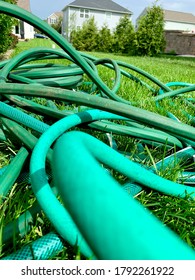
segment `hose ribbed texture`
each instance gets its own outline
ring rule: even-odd
[[[4,260],[46,260],[50,258],[51,258],[61,251],[64,247],[62,240],[61,240],[57,234],[53,233],[49,233],[37,240],[26,246],[14,253],[10,254],[10,255],[3,258],[1,259]]]

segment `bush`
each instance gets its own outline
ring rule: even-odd
[[[15,20],[13,17],[4,14],[0,14],[0,54],[2,54],[6,52],[12,45],[14,43],[13,41],[13,37],[11,36],[10,35],[12,31],[12,28],[14,24]],[[14,0],[7,0],[4,2],[8,2],[14,4],[17,2]]]
[[[112,35],[110,30],[107,25],[104,25],[101,29],[98,34],[98,38],[97,51],[104,52],[112,52],[113,50],[113,44],[114,40],[113,35]]]
[[[18,43],[18,41],[19,41],[17,36],[13,34],[10,34],[11,39],[11,43],[9,47],[9,49],[14,49]]]
[[[114,47],[114,51],[118,53],[132,54],[134,52],[135,44],[134,45],[135,33],[134,28],[128,16],[123,16],[125,17],[121,17],[119,23],[116,27],[116,29],[114,33],[114,40],[115,38]]]
[[[117,26],[113,34],[105,24],[99,31],[93,17],[84,22],[84,23],[80,30],[73,29],[72,33],[71,31],[70,41],[77,50],[82,51],[94,51],[109,52],[125,54],[132,55],[140,55],[153,56],[158,54],[164,51],[165,46],[164,23],[164,15],[163,11],[161,7],[157,5],[157,0],[152,7],[147,8],[147,11],[145,15],[141,17],[137,31],[135,31],[131,21],[128,16],[121,17]]]
[[[71,42],[76,49],[82,51],[93,51],[97,50],[98,40],[98,29],[95,22],[94,17],[91,17],[89,20],[85,21],[81,29],[79,30],[73,30],[71,33]]]
[[[57,22],[57,23],[51,25],[52,27],[53,28],[59,33],[61,34],[62,32],[62,17],[59,17],[58,21]]]
[[[152,7],[147,8],[147,11],[145,15],[141,17],[139,22],[135,40],[136,50],[138,55],[154,56],[164,51],[165,45],[164,24],[164,14],[162,8],[155,3]]]

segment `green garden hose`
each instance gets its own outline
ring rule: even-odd
[[[25,148],[22,147],[14,158],[6,169],[0,177],[0,198],[5,197],[8,193],[12,187],[20,173],[24,165],[29,153],[28,152]],[[12,174],[11,176],[9,175]]]
[[[91,68],[84,58],[64,39],[61,35],[50,26],[46,23],[30,13],[30,12],[24,10],[15,5],[10,4],[5,2],[1,2],[0,5],[0,12],[13,16],[19,19],[21,19],[32,25],[45,33],[50,38],[56,43],[72,58],[75,63],[77,63],[80,68],[84,70],[86,74],[90,77],[95,84],[97,84],[100,89],[107,95],[112,99],[113,99],[117,98],[109,88],[102,81]]]
[[[54,149],[54,160],[53,167],[55,180],[67,209],[78,226],[81,232],[96,255],[98,259],[170,259],[195,259],[195,253],[174,234],[169,229],[164,227],[154,216],[128,195],[121,189],[119,184],[110,176],[104,172],[98,162],[102,162],[118,169],[123,169],[123,159],[118,157],[113,151],[104,144],[93,138],[89,135],[78,132],[71,132],[62,136],[57,142]],[[74,175],[67,163],[75,163],[75,173]],[[147,221],[147,227],[143,228],[143,221]],[[87,160],[83,161],[84,154]],[[126,165],[125,169],[132,167]],[[136,171],[139,175],[140,168]],[[81,207],[77,208],[78,202]],[[77,155],[75,158],[75,151]],[[82,187],[80,183],[82,180]],[[106,220],[106,223],[102,222]]]
[[[47,130],[47,129],[49,126],[29,115],[23,112],[22,111],[12,107],[5,103],[0,101],[0,111],[1,115],[5,116],[20,123],[41,133],[42,133]]]
[[[62,89],[58,88],[46,87],[41,87],[38,85],[13,84],[0,83],[0,89],[2,94],[21,95],[31,96],[36,97],[40,97],[52,99],[57,99],[70,102],[95,108],[107,111],[130,119],[135,120],[144,124],[149,125],[162,130],[168,132],[177,137],[177,136],[186,138],[186,139],[194,141],[195,137],[195,130],[192,126],[174,121],[168,118],[152,112],[139,108],[126,104],[103,98],[96,96],[84,94],[83,92],[75,91],[73,95],[71,90]]]
[[[139,138],[143,140],[146,139],[158,142],[159,143],[167,143],[167,145],[175,145],[181,148],[183,147],[182,143],[176,138],[171,135],[167,133],[162,133],[161,131],[147,128],[143,126],[139,127],[134,127],[118,125],[107,121],[97,121],[92,123],[88,124],[89,127],[99,130],[107,132],[112,132],[123,135],[130,135],[130,136]],[[52,118],[56,118],[58,119],[64,117],[73,113],[74,112],[67,111],[64,113],[61,111],[53,109],[52,110],[44,106],[18,96],[12,96],[6,95],[7,98],[16,104],[20,105],[19,106],[34,112],[38,111],[41,114],[50,116]],[[127,120],[129,120],[122,117],[116,115],[115,119]]]
[[[25,246],[21,249],[16,252],[9,255],[1,259],[4,260],[46,260],[54,256],[58,253],[63,250],[64,246],[63,242],[57,234],[53,232],[52,232],[48,234],[35,241],[30,244]]]
[[[47,24],[30,13],[14,5],[0,1],[0,12],[16,17],[36,27],[50,37],[62,49],[35,48],[23,52],[13,58],[0,63],[0,120],[1,124],[0,139],[4,141],[12,135],[14,143],[23,145],[10,164],[0,172],[0,193],[2,197],[6,196],[14,183],[21,175],[27,158],[32,151],[30,162],[30,173],[32,188],[37,200],[30,209],[26,211],[17,219],[8,224],[3,230],[3,239],[4,247],[9,246],[14,234],[23,236],[32,228],[30,224],[42,209],[54,227],[57,233],[50,233],[18,251],[2,259],[49,259],[64,248],[63,239],[73,246],[77,245],[84,256],[93,259],[195,259],[194,251],[131,196],[137,194],[144,186],[166,194],[189,199],[194,199],[195,194],[194,183],[194,172],[184,171],[178,179],[182,184],[172,182],[158,176],[155,172],[173,165],[190,160],[194,157],[195,139],[195,127],[174,120],[178,118],[170,114],[172,119],[132,106],[131,102],[117,95],[123,76],[159,95],[153,98],[156,103],[167,97],[172,97],[195,91],[195,85],[182,83],[171,83],[165,84],[141,69],[123,62],[106,59],[98,59],[87,54],[79,53],[58,33]],[[111,133],[140,139],[141,143],[160,145],[165,145],[169,148],[175,149],[175,153],[158,162],[147,170],[144,166],[134,162],[117,151],[117,145]],[[98,130],[105,133],[111,148],[88,134],[80,132],[66,131],[80,125],[88,129]],[[98,65],[111,69],[114,76],[111,88],[101,79],[98,73]],[[110,168],[124,175],[128,180],[125,184],[121,185],[111,176]],[[74,106],[74,109],[60,111],[52,100],[62,101]],[[46,59],[65,59],[68,65],[64,65],[38,62]],[[52,169],[54,180],[54,188],[50,187],[46,169],[49,165]],[[29,98],[46,98],[47,106],[41,105]],[[56,196],[55,188],[59,191],[65,207],[59,201]],[[37,113],[44,121],[35,118],[29,112]],[[146,80],[142,80],[127,71],[135,72]],[[90,81],[85,82],[82,78],[85,73]],[[181,86],[181,89],[172,90],[171,86]],[[80,85],[86,86],[87,90],[79,89]],[[194,107],[193,100],[185,99]],[[14,174],[10,175],[14,164]],[[147,226],[143,228],[143,219]],[[28,129],[33,129],[32,134]],[[39,63],[29,64],[35,61]]]
[[[80,124],[78,123],[86,122],[90,120],[105,118],[108,113],[95,110],[70,116],[58,122],[48,129],[47,132],[42,135],[37,144],[32,154],[30,167],[32,186],[37,199],[52,223],[63,238],[68,239],[66,231],[67,229],[63,222],[66,218],[66,212],[64,208],[62,209],[60,204],[52,194],[45,175],[45,156],[50,146],[60,135],[73,126]],[[91,152],[95,153],[94,157],[109,166],[137,182],[169,194],[184,197],[188,194],[192,197],[194,197],[194,188],[181,185],[171,182],[151,173],[138,165],[130,161],[102,143],[98,142],[94,146],[90,147],[93,143],[91,140],[88,146]],[[68,148],[72,153],[78,146],[80,151],[76,152],[76,157],[73,156],[76,165],[76,158],[82,159],[78,163],[79,168],[75,170],[77,176],[68,168],[68,173],[72,173],[72,175],[77,181],[78,174],[82,173],[85,177],[93,191],[92,185],[96,184],[95,182],[104,175],[101,173],[97,175],[93,169],[88,171],[88,176],[86,177],[86,170],[81,168],[81,167],[86,165],[89,168],[94,165],[89,160],[85,161],[82,160],[83,154],[79,156],[81,152],[81,143],[79,145],[71,140],[74,148]],[[109,255],[100,256],[98,253],[97,257],[109,258],[122,258],[122,254],[126,258],[137,258],[135,250],[131,251],[126,243],[126,248],[128,247],[128,257],[126,256],[127,252],[123,251],[124,247],[122,244],[121,248],[121,252],[117,257],[114,253],[109,246],[109,250],[104,250],[110,252]],[[143,249],[143,256],[140,252],[139,258],[141,259],[148,257],[149,251],[147,252]],[[102,178],[100,186],[107,186],[109,193],[111,187]],[[118,195],[113,201],[114,205],[119,204]],[[68,184],[70,187],[70,178],[63,184],[64,188]],[[170,252],[169,258],[172,258],[171,255],[173,251],[168,252],[166,248],[167,258]],[[96,227],[100,229],[102,225],[97,222]],[[107,220],[115,221],[114,215]],[[60,168],[55,159],[55,164],[56,168]],[[57,172],[54,166],[54,176],[58,177],[55,172]],[[90,179],[90,176],[95,177],[96,181]],[[157,258],[157,255],[151,255],[151,258]],[[71,158],[65,156],[65,160],[67,157],[69,163]],[[56,218],[56,210],[58,213],[58,221]],[[83,182],[83,177],[77,182]],[[62,186],[57,180],[57,186]],[[99,207],[97,207],[96,212],[100,211]],[[47,201],[44,199],[47,193]],[[48,201],[51,206],[48,209]],[[107,243],[107,239],[101,241]],[[90,232],[94,233],[95,228]],[[75,196],[71,196],[71,191],[70,196],[74,199]],[[155,252],[157,247],[153,247]],[[71,232],[71,237],[73,236],[73,232]],[[64,166],[62,171],[65,172]],[[127,220],[124,224],[128,224]],[[136,224],[134,220],[134,228]],[[112,177],[108,176],[109,180]],[[123,201],[121,198],[121,205]],[[94,251],[94,244],[92,248]],[[91,195],[89,199],[92,199]],[[71,211],[71,217],[72,215],[72,209]],[[121,239],[119,243],[121,245]],[[89,244],[91,246],[91,240]],[[83,252],[81,246],[81,252]],[[116,255],[119,249],[115,253]],[[106,192],[102,190],[103,193]],[[89,207],[88,210],[92,208]],[[137,237],[137,232],[135,236]],[[85,216],[87,218],[86,213]],[[102,218],[98,221],[102,220]]]

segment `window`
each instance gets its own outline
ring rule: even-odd
[[[104,13],[106,14],[106,18],[109,19],[111,19],[112,15],[112,14],[113,13],[109,12]]]
[[[87,9],[80,9],[80,17],[83,18],[89,18],[89,10]]]
[[[16,25],[15,28],[15,34],[19,34],[19,25]]]
[[[58,21],[57,20],[56,18],[50,18],[50,24],[54,24]]]

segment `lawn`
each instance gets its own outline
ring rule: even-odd
[[[142,187],[142,191],[137,194],[135,199],[139,200],[141,204],[153,212],[162,222],[168,226],[175,232],[193,248],[195,248],[195,201],[188,198],[181,198],[169,196],[148,188]],[[145,71],[163,83],[176,82],[195,83],[195,58],[186,58],[174,56],[142,57],[132,57],[103,53],[90,53],[86,54],[100,58],[106,58],[127,63]],[[146,87],[132,81],[126,78],[122,78],[118,95],[126,100],[130,101],[134,106],[165,115],[170,112],[176,116],[180,121],[191,125],[191,121],[185,111],[194,117],[194,107],[187,104],[179,97],[174,99],[174,105],[170,100],[160,101],[161,107],[156,106],[154,99],[159,89],[155,84],[153,93]],[[135,137],[130,137],[123,135],[118,135],[113,132],[112,136],[117,145],[118,150],[124,151],[127,156],[132,157],[137,156],[137,160],[140,164],[144,164],[148,168],[156,168],[156,163],[179,150],[176,146],[169,147],[166,143],[162,145],[155,145],[149,141],[143,143]],[[0,232],[11,221],[18,218],[25,210],[29,209],[35,199],[29,182],[19,182],[14,184],[13,188],[7,197],[3,199],[0,208]],[[33,241],[54,229],[42,212],[33,224],[30,232],[22,237],[14,238],[9,247],[4,248],[2,238],[0,240],[0,244],[2,248],[0,251],[1,258]],[[158,174],[172,181],[177,181],[181,173],[185,170],[194,171],[194,164],[191,160],[184,162],[176,162],[172,165],[158,171]],[[1,149],[0,154],[0,169],[7,165],[18,150],[18,147],[10,139],[0,142]],[[31,48],[43,47],[54,48],[58,47],[50,40],[35,39],[24,42],[20,42],[12,54],[13,57],[22,52]],[[54,259],[78,259],[82,258],[78,250],[65,243],[65,249],[57,255]],[[100,66],[98,68],[99,74],[103,81],[112,89],[115,76],[112,69],[110,69]],[[100,132],[95,129],[89,129],[81,127],[80,129],[89,133],[106,142],[105,133]],[[55,105],[61,110],[76,108],[75,105],[67,104],[60,102],[56,102]],[[114,177],[122,184],[127,182],[127,178],[111,170]],[[131,74],[152,86],[152,82],[131,70]],[[67,60],[53,60],[43,61],[47,63],[67,64]],[[194,98],[194,92],[190,92],[189,98]],[[81,85],[78,90],[85,90],[85,86]],[[88,76],[83,78],[88,82]],[[137,151],[140,146],[142,151]],[[42,100],[35,100],[42,103]]]

